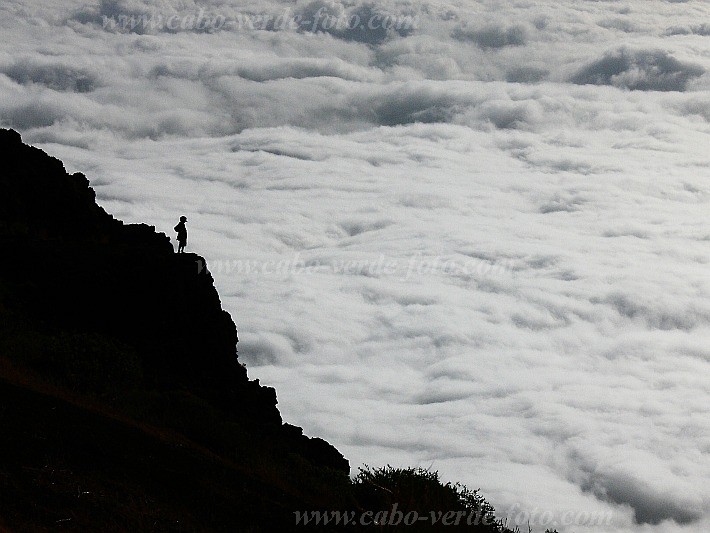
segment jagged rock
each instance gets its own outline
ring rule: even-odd
[[[276,405],[276,391],[248,379],[245,368],[237,361],[237,329],[229,314],[223,310],[205,259],[193,253],[175,254],[167,236],[144,224],[128,225],[113,218],[95,203],[95,193],[82,173],[68,174],[59,160],[22,143],[19,133],[0,129],[0,150],[5,156],[0,173],[0,248],[4,252],[0,267],[0,310],[8,320],[29,324],[54,340],[59,332],[77,340],[92,334],[116,345],[127,346],[140,365],[142,391],[186,391],[207,402],[231,420],[268,439],[279,449],[298,454],[313,464],[348,473],[349,464],[335,448],[319,439],[310,439],[284,425]]]

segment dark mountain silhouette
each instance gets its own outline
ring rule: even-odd
[[[181,433],[195,445],[250,469],[257,454],[263,470],[249,472],[252,477],[274,476],[280,481],[293,477],[294,503],[311,504],[323,497],[321,488],[308,488],[304,470],[348,483],[349,464],[336,449],[321,439],[304,437],[301,428],[282,423],[274,390],[251,380],[237,358],[237,330],[228,313],[223,310],[204,258],[194,254],[175,254],[168,238],[147,225],[126,225],[110,216],[95,203],[95,196],[84,174],[67,174],[61,162],[38,149],[23,144],[18,133],[0,129],[0,149],[4,155],[0,177],[0,358],[2,362],[2,427],[9,418],[27,425],[26,431],[45,434],[33,467],[45,475],[43,454],[52,454],[58,444],[76,450],[88,446],[79,442],[81,433],[89,433],[95,452],[106,451],[105,461],[114,453],[109,442],[99,445],[97,438],[116,438],[128,446],[159,449],[158,443],[115,420],[118,415]],[[45,406],[62,413],[66,434],[53,425]],[[33,387],[17,387],[8,376],[20,374]],[[126,463],[125,457],[146,457],[127,448],[115,465]],[[11,515],[8,498],[1,498],[0,517]],[[19,447],[26,446],[4,429],[2,440],[16,441]],[[105,415],[86,413],[87,401]],[[194,487],[185,494],[201,496]],[[177,466],[180,452],[172,451]],[[169,465],[168,455],[158,462]]]
[[[481,496],[458,485],[440,484],[437,474],[413,469],[365,469],[351,481],[348,461],[324,439],[304,437],[301,428],[284,423],[277,408],[275,391],[248,377],[237,356],[237,330],[229,314],[223,310],[205,259],[193,253],[175,254],[167,236],[144,224],[128,225],[113,218],[95,203],[95,196],[84,174],[68,174],[59,160],[22,143],[19,133],[0,129],[0,150],[5,155],[0,170],[0,472],[0,531],[52,531],[60,528],[78,531],[285,531],[307,529],[295,523],[294,512],[313,510],[386,510],[396,503],[401,510],[478,512],[487,522],[465,530],[501,533],[508,530],[494,520],[493,509]],[[319,524],[318,530],[357,531],[364,528]],[[425,522],[406,531],[427,529]]]

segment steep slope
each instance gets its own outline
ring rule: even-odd
[[[348,480],[349,464],[338,451],[322,439],[304,437],[300,428],[283,423],[276,407],[276,391],[248,379],[245,368],[237,362],[237,328],[222,307],[204,259],[194,254],[174,254],[168,238],[147,225],[126,225],[110,216],[97,203],[85,175],[66,173],[61,162],[24,143],[15,131],[0,130],[0,150],[5,156],[0,172],[0,373],[0,418],[4,428],[15,428],[18,435],[5,431],[5,444],[20,454],[0,456],[0,479],[11,485],[25,443],[36,455],[28,459],[26,473],[41,467],[41,457],[57,443],[57,453],[79,468],[74,452],[79,434],[89,439],[87,461],[95,457],[102,473],[116,449],[101,458],[95,441],[102,435],[114,435],[118,442],[143,442],[137,449],[126,450],[124,459],[140,472],[151,464],[139,447],[156,447],[153,456],[167,451],[145,432],[161,435],[173,434],[170,447],[182,438],[198,456],[181,454],[160,461],[161,468],[196,469],[198,464],[226,463],[233,469],[226,493],[244,496],[242,503],[233,504],[244,513],[224,513],[217,497],[204,513],[218,522],[225,517],[252,516],[257,494],[290,494],[276,506],[337,504],[333,489]],[[47,405],[61,405],[62,415],[43,441],[36,436],[49,420]],[[204,497],[204,478],[190,488],[190,474],[182,485],[185,492],[170,502],[190,501],[190,490]],[[32,510],[8,510],[9,501],[0,502],[0,516],[21,516],[32,524]]]
[[[0,398],[2,402],[0,444],[3,454],[0,460],[0,531],[5,526],[10,531],[49,531],[60,527],[80,531],[259,531],[278,530],[292,521],[292,510],[313,505],[312,501],[285,483],[262,476],[198,446],[176,433],[133,423],[127,419],[63,399],[59,396],[0,380]]]

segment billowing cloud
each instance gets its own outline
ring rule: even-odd
[[[417,20],[414,15],[401,13],[390,13],[372,3],[361,4],[352,9],[347,9],[343,3],[328,2],[323,0],[314,0],[301,8],[296,14],[298,18],[298,30],[305,32],[323,32],[340,39],[374,45],[381,44],[390,38],[407,36],[414,32]]]
[[[612,53],[608,53],[602,58],[586,66],[571,78],[572,83],[581,84],[609,85],[634,90],[676,91],[684,91],[689,81],[704,74],[705,70],[698,65],[681,62],[666,52],[660,50],[646,51],[634,51],[624,48]]]
[[[659,524],[673,522],[680,524],[693,524],[701,520],[703,512],[703,500],[693,489],[682,481],[655,456],[643,451],[630,452],[619,449],[619,460],[611,462],[591,461],[589,457],[576,457],[573,461],[579,469],[573,476],[577,476],[582,490],[593,493],[599,499],[631,507],[636,522],[640,524]]]
[[[521,25],[517,25],[506,27],[492,25],[478,28],[470,28],[465,26],[454,30],[452,35],[455,39],[474,42],[480,47],[484,49],[492,48],[494,49],[509,46],[521,46],[526,44],[527,40],[527,29]]]
[[[668,35],[689,35],[710,36],[710,23],[704,23],[700,24],[696,24],[688,26],[674,26],[668,29],[667,32]]]
[[[336,444],[356,466],[361,463],[432,466],[446,478],[481,488],[509,524],[579,532],[688,533],[710,529],[707,404],[710,399],[710,319],[708,275],[708,141],[710,61],[703,42],[708,6],[691,2],[403,2],[106,0],[99,2],[21,0],[0,5],[0,121],[91,178],[100,203],[118,218],[152,224],[171,235],[178,215],[189,214],[190,247],[207,257],[225,305],[238,324],[240,357],[253,376],[277,388],[283,417]],[[346,22],[359,19],[387,22],[351,29]]]
[[[64,65],[50,61],[38,62],[31,59],[21,59],[7,65],[0,66],[0,71],[13,81],[22,85],[37,84],[42,85],[52,90],[83,93],[93,91],[98,83],[97,76],[88,69],[80,68],[70,65]]]

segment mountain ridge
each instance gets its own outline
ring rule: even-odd
[[[282,422],[274,389],[249,379],[237,356],[238,329],[221,303],[205,259],[197,254],[175,254],[167,236],[144,224],[124,224],[98,206],[88,179],[82,173],[67,174],[61,162],[38,149],[24,144],[16,131],[0,129],[0,146],[6,155],[0,174],[0,245],[5,259],[0,262],[0,344],[4,398],[32,396],[37,405],[44,405],[43,397],[81,411],[76,420],[93,419],[87,405],[100,405],[102,425],[120,415],[163,433],[177,432],[198,447],[248,470],[263,462],[252,477],[291,478],[291,489],[303,503],[327,499],[315,480],[322,476],[348,482],[349,462],[324,439],[305,437],[301,428]],[[5,413],[25,408],[5,401]],[[25,418],[43,418],[37,413],[28,411]],[[274,476],[270,470],[294,470]]]

